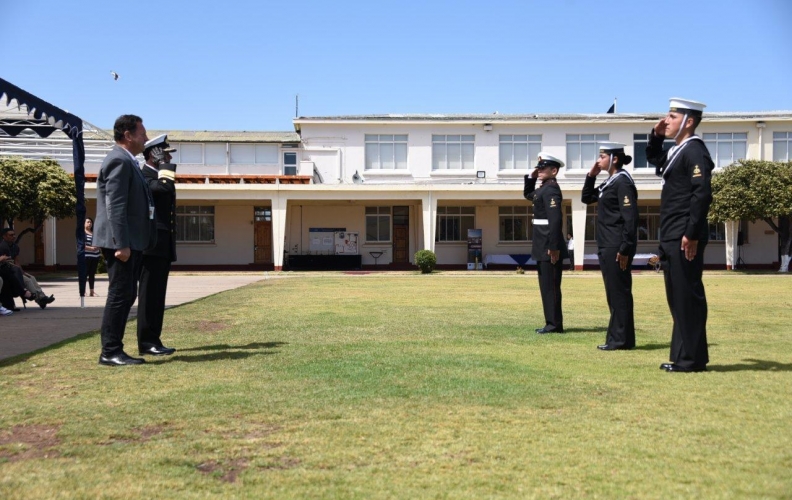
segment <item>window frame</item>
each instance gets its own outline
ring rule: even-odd
[[[432,134],[431,139],[431,172],[455,171],[453,172],[462,171],[473,172],[476,168],[476,157],[475,134]],[[459,151],[458,158],[459,168],[452,168],[449,150],[449,147],[459,146]],[[470,164],[469,168],[465,166],[465,152],[466,146],[470,148],[471,153]],[[442,148],[443,158],[440,160],[439,153]],[[445,166],[439,166],[442,162]],[[452,153],[453,156],[458,156]]]
[[[701,134],[702,139],[707,147],[716,169],[725,167],[734,163],[740,159],[747,159],[748,153],[748,136],[747,132],[709,132]],[[724,144],[730,144],[731,160],[721,166],[720,153],[720,146]],[[737,141],[743,144],[745,153],[744,157],[735,159],[734,145]],[[734,135],[744,135],[743,139],[735,139]]]
[[[385,171],[403,171],[409,169],[409,134],[364,134],[364,171],[368,172]],[[383,166],[383,146],[391,146],[392,167]],[[376,146],[377,153],[376,162],[377,166],[372,166],[375,162],[370,156],[372,146]],[[403,149],[403,164],[400,165],[397,151]]]
[[[645,148],[648,146],[650,133],[644,134],[634,133],[633,136],[633,163],[632,161],[633,172],[646,172],[650,171],[653,175],[655,166],[648,162],[648,159],[645,154]],[[663,146],[663,150],[676,144],[675,141],[671,139],[664,139]],[[641,159],[646,162],[645,166],[639,166],[638,163],[639,159],[638,155],[638,151],[643,151]],[[637,136],[643,136],[643,139],[642,139]]]
[[[531,223],[532,215],[532,206],[526,205],[517,205],[513,206],[498,206],[498,237],[499,235],[498,243],[529,243],[533,237],[533,224]],[[512,228],[516,227],[514,223],[517,218],[524,219],[525,239],[504,239],[505,223],[506,220],[512,220]],[[511,209],[511,213],[503,213],[507,209]],[[524,210],[524,213],[518,213],[517,209]]]
[[[610,133],[565,133],[566,155],[566,166],[567,170],[573,170],[580,171],[589,168],[598,159],[598,152],[597,143],[604,142],[610,140]],[[594,145],[594,156],[589,159],[583,158],[583,145]],[[573,158],[570,148],[570,144],[578,146],[578,153],[577,158]],[[576,161],[580,161],[580,167],[574,166]],[[593,139],[583,139],[588,136],[593,136]]]
[[[367,206],[364,208],[365,222],[365,244],[379,244],[392,243],[392,233],[393,211],[391,206]],[[373,218],[377,227],[376,226],[377,239],[369,239],[369,218]],[[382,224],[384,219],[388,219],[384,226],[387,230],[387,239],[381,239],[381,233],[383,228]],[[369,212],[374,210],[374,214]]]
[[[216,241],[216,207],[213,205],[177,205],[175,217],[176,219],[176,243],[199,244],[214,244]],[[185,218],[195,217],[197,220],[192,222],[198,226],[198,239],[184,239],[185,236],[182,232],[182,225],[186,228],[190,221],[182,222]],[[207,219],[211,221],[211,239],[201,239],[201,232],[202,227],[201,219]],[[198,210],[192,214],[185,211],[191,208],[195,208]]]
[[[787,162],[792,161],[792,131],[773,131],[773,146],[772,157],[774,162]],[[786,151],[782,158],[777,157],[777,143],[784,144]],[[785,134],[783,138],[776,136],[781,134]]]
[[[476,206],[464,206],[454,205],[452,206],[438,206],[435,220],[436,224],[435,239],[435,243],[460,243],[467,242],[467,229],[474,229],[476,226]],[[459,230],[458,239],[449,239],[449,224],[452,226],[451,231]],[[469,226],[462,223],[463,219],[469,222]],[[456,227],[453,227],[456,220]],[[456,236],[452,233],[451,237]],[[440,230],[443,226],[443,231]],[[445,235],[443,239],[440,238]]]
[[[500,134],[498,144],[498,168],[499,172],[517,171],[526,171],[532,169],[532,159],[538,158],[538,154],[542,150],[542,134]],[[524,145],[525,146],[526,159],[525,157],[526,168],[517,168],[517,161],[515,151],[515,145]],[[505,166],[506,162],[503,156],[503,150],[504,146],[510,146],[511,154],[510,162],[511,166]],[[514,139],[518,137],[525,137],[526,140]],[[535,154],[531,151],[535,150]]]

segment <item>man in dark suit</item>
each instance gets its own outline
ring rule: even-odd
[[[672,362],[661,364],[660,368],[668,372],[704,372],[709,361],[706,331],[707,303],[702,278],[704,253],[709,237],[707,216],[712,199],[711,178],[714,165],[707,147],[701,138],[696,135],[696,129],[702,118],[704,103],[676,98],[671,98],[669,114],[657,123],[651,132],[646,152],[648,161],[656,167],[656,174],[662,178],[660,217],[660,257],[663,264],[667,301],[672,315],[673,327],[670,358]],[[665,138],[675,139],[676,145],[667,150],[662,149]]]
[[[143,252],[142,269],[140,280],[137,331],[139,351],[140,355],[172,355],[175,349],[164,346],[160,340],[164,315],[166,294],[169,273],[172,262],[176,261],[176,213],[175,165],[170,163],[172,158],[170,153],[177,150],[170,147],[167,141],[167,135],[163,134],[145,143],[144,157],[146,162],[141,169],[154,200],[157,231],[157,245]]]
[[[121,115],[114,124],[114,139],[116,143],[104,160],[97,178],[97,211],[92,244],[101,248],[106,262],[109,280],[107,299],[101,326],[102,351],[99,360],[100,364],[112,366],[142,364],[145,360],[128,356],[123,349],[123,338],[130,309],[137,297],[137,287],[142,261],[142,252],[155,242],[156,236],[153,199],[135,156],[141,153],[148,138],[141,118],[134,115]]]
[[[563,260],[568,257],[567,249],[562,230],[562,194],[556,179],[559,169],[565,165],[561,160],[546,153],[540,151],[538,162],[532,174],[525,176],[524,197],[533,202],[533,224],[532,257],[536,260],[545,320],[545,326],[535,330],[537,334],[564,333],[562,307],[561,283]],[[541,188],[535,188],[537,180],[542,180]]]

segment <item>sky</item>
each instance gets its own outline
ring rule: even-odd
[[[130,2],[114,0],[0,0],[0,77],[100,127],[110,129],[116,117],[126,113],[140,115],[148,129],[292,131],[297,94],[300,116],[425,113],[464,114],[604,113],[617,97],[617,113],[666,112],[669,97],[676,96],[706,102],[708,111],[755,111],[792,110],[792,0],[644,0],[390,1],[149,0]],[[113,81],[111,70],[121,76]]]

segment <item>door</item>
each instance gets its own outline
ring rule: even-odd
[[[273,264],[272,253],[272,216],[271,207],[254,207],[254,264]]]
[[[409,263],[409,207],[405,206],[403,207],[393,207],[393,240],[392,247],[393,263]]]

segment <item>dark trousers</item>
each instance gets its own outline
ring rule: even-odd
[[[109,287],[101,327],[102,354],[106,356],[113,356],[123,351],[123,338],[129,313],[137,297],[137,288],[142,260],[142,252],[132,250],[129,259],[125,262],[118,260],[114,255],[115,249],[101,249],[106,260],[109,282]]]
[[[598,253],[599,263],[604,282],[607,301],[610,312],[610,319],[607,331],[605,343],[611,347],[620,348],[635,348],[634,306],[632,293],[631,256],[626,270],[622,270],[616,259],[618,248],[599,248]]]
[[[569,269],[570,271],[574,271],[575,270],[574,257],[574,251],[572,250],[568,250],[570,266]]]
[[[90,257],[86,256],[85,260],[86,266],[87,277],[89,285],[89,289],[94,291],[95,277],[99,261],[99,257]]]
[[[549,331],[563,331],[562,300],[561,287],[561,283],[563,264],[561,258],[553,265],[549,260],[537,262],[539,284],[542,300],[546,326],[544,328]]]
[[[660,243],[660,256],[663,263],[667,300],[673,320],[673,326],[670,359],[673,363],[686,368],[704,369],[709,360],[706,333],[707,305],[702,278],[704,251],[707,242],[699,242],[696,256],[693,261],[687,261],[681,248],[681,240],[675,241],[664,241]]]
[[[169,272],[171,265],[170,259],[161,257],[144,255],[142,259],[142,270],[140,279],[139,300],[137,323],[138,346],[148,345],[163,346],[160,339],[164,315],[166,294]]]

